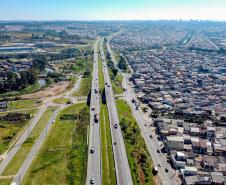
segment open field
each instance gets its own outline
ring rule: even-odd
[[[123,100],[117,100],[116,103],[117,108],[119,116],[120,125],[122,130],[124,140],[128,159],[134,185],[153,185],[154,183],[153,177],[152,174],[152,162],[149,154],[144,140],[142,136],[141,135],[140,130],[132,114],[132,112],[128,104]]]
[[[41,133],[45,126],[48,122],[53,113],[54,110],[56,110],[56,107],[51,107],[46,110],[33,130],[27,139],[23,144],[11,161],[4,171],[3,170],[3,175],[7,175],[5,176],[11,175],[15,175],[24,161],[27,155],[31,149]]]
[[[53,100],[52,102],[58,104],[65,104],[71,101],[70,98],[65,98],[61,97],[63,98],[58,98]]]
[[[30,99],[32,100],[25,100],[9,101],[8,104],[8,110],[14,110],[25,109],[36,108],[41,106],[42,105],[42,101],[40,100]]]
[[[36,99],[48,97],[53,96],[59,94],[63,92],[69,87],[70,83],[69,81],[64,81],[66,82],[60,82],[56,84],[52,85],[52,86],[45,89],[37,92],[35,93],[25,95],[21,96],[24,99],[34,99],[34,98]]]
[[[32,109],[34,110],[30,110],[18,112],[16,113],[21,113],[31,115],[31,118],[29,119],[19,119],[15,118],[15,120],[0,120],[0,154],[4,154],[2,153],[7,150],[9,146],[17,137],[26,126],[32,118],[37,111],[36,109]],[[0,117],[8,115],[8,117],[13,117],[11,116],[15,114],[9,113],[2,113],[1,112]]]
[[[22,183],[24,185],[32,185],[43,184],[47,185],[58,184],[63,185],[70,184],[79,185],[84,184],[86,179],[87,151],[87,129],[89,122],[89,108],[83,103],[79,104],[73,105],[61,111],[56,120],[56,121],[51,129],[48,137],[40,151],[37,157],[33,162]]]

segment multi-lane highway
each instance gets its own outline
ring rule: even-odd
[[[107,65],[105,59],[105,55],[103,49],[103,40],[101,40],[100,47],[100,53],[102,61],[104,78],[106,99],[109,114],[111,133],[113,145],[113,150],[116,173],[117,183],[119,185],[131,185],[133,184],[129,166],[126,152],[122,134],[120,128],[118,115],[115,102],[115,98],[113,92],[109,75]]]
[[[101,145],[100,136],[100,127],[99,114],[100,112],[99,97],[98,68],[98,48],[99,40],[95,42],[94,49],[94,54],[93,71],[92,76],[93,74],[92,86],[91,90],[90,111],[90,120],[89,145],[88,158],[87,173],[87,177],[86,184],[96,184],[101,185],[101,154],[100,149]]]
[[[154,136],[151,140],[150,138],[150,134],[154,135],[155,134],[151,132],[151,129],[148,129],[146,125],[152,121],[151,119],[144,119],[145,116],[143,114],[141,110],[137,110],[135,105],[131,100],[135,98],[136,98],[136,94],[130,86],[128,81],[129,77],[128,75],[122,73],[123,77],[123,86],[126,90],[124,93],[124,97],[127,102],[130,106],[132,110],[134,116],[141,130],[142,135],[146,143],[148,149],[153,161],[154,165],[157,166],[161,163],[162,167],[159,167],[159,173],[158,173],[161,183],[161,184],[166,185],[175,185],[180,183],[178,178],[176,178],[175,170],[172,170],[170,166],[167,162],[166,157],[162,154],[157,153],[157,149],[161,148],[160,147],[157,139]],[[107,42],[107,49],[111,56],[111,58],[114,64],[118,64],[117,63],[113,54],[113,51],[111,50],[110,41],[113,37],[110,37]],[[167,174],[165,171],[166,167],[167,168],[169,172]]]

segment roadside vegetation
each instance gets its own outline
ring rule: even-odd
[[[41,100],[33,99],[31,100],[23,100],[9,101],[7,104],[8,107],[6,108],[10,111],[14,110],[27,109],[31,109],[40,107],[42,105],[42,101]]]
[[[109,74],[111,79],[112,87],[115,95],[116,94],[122,94],[123,92],[122,83],[122,79],[123,79],[122,75],[118,73],[118,69],[116,68],[114,63],[111,60],[110,55],[106,50],[105,48],[106,54],[105,52],[106,56],[106,60],[109,71]]]
[[[80,86],[78,90],[74,92],[73,96],[88,96],[89,93],[91,89],[92,81],[92,64],[91,59],[86,59],[88,60],[83,61],[83,65],[85,65],[85,67],[83,66],[85,68],[79,68],[79,71],[81,71],[83,75]]]
[[[142,136],[141,135],[140,130],[132,114],[132,112],[128,104],[123,100],[117,100],[116,103],[117,108],[119,117],[120,124],[122,131],[126,149],[128,159],[131,172],[134,185],[153,185],[154,183],[153,177],[152,174],[152,162],[149,154],[144,140]]]
[[[13,158],[10,162],[9,164],[3,172],[3,175],[7,175],[5,176],[11,175],[15,175],[23,163],[26,157],[32,148],[42,131],[43,130],[50,119],[54,111],[55,109],[56,111],[56,107],[50,107],[45,111],[43,115],[40,119],[37,124],[32,131],[26,140]]]
[[[112,144],[110,127],[110,123],[108,113],[107,105],[106,105],[104,88],[105,88],[103,72],[102,65],[100,57],[99,58],[98,66],[99,68],[99,90],[102,94],[102,98],[100,104],[100,119],[101,145],[102,169],[102,184],[105,185],[116,185],[116,177],[114,164],[114,160],[112,148]]]
[[[85,184],[86,179],[87,163],[87,157],[88,153],[87,148],[87,128],[89,124],[90,119],[89,114],[89,108],[83,103],[79,104],[73,105],[61,111],[56,120],[56,121],[50,131],[50,132],[37,157],[33,162],[28,172],[24,178],[22,184],[25,185],[49,184],[74,185],[80,185]]]
[[[118,68],[124,72],[129,72],[128,64],[127,63],[125,58],[121,55],[120,54],[118,61],[118,65],[117,63]]]
[[[63,104],[70,103],[71,102],[70,98],[66,98],[62,97],[61,98],[57,98],[52,101],[54,103],[59,104]]]
[[[0,154],[3,154],[9,147],[12,142],[18,137],[21,132],[27,125],[34,116],[34,115],[37,111],[36,109],[32,109],[32,110],[23,111],[11,113],[0,113]]]

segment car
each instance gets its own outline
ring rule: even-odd
[[[107,83],[104,84],[107,85]]]
[[[166,174],[168,171],[168,169],[166,167],[165,170]]]
[[[95,151],[95,147],[92,147],[90,151],[92,153],[96,152]]]
[[[116,145],[116,142],[114,142],[114,145]]]
[[[91,110],[94,111],[95,110],[95,106],[93,106]]]
[[[90,184],[95,184],[95,181],[93,177],[90,179]]]
[[[99,119],[99,115],[97,114],[95,114],[94,117],[94,122],[97,123],[98,123]]]
[[[157,166],[162,167],[162,164],[160,163],[157,164],[159,165]]]
[[[118,128],[118,124],[114,124],[114,128],[117,129]]]
[[[151,135],[148,136],[151,138],[153,138],[153,136]]]
[[[160,153],[160,151],[161,150],[157,149],[157,153]]]
[[[106,86],[109,87],[110,87],[110,85]]]
[[[153,167],[152,171],[154,175],[157,175],[158,171],[158,168],[157,167]]]

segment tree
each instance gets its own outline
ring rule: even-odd
[[[118,71],[118,69],[114,68],[113,67],[112,72],[114,77],[117,75]]]

